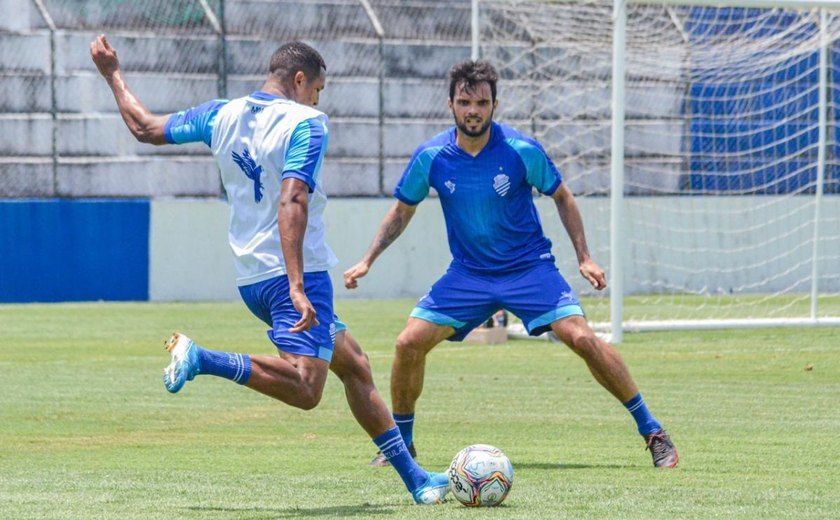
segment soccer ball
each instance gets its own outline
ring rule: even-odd
[[[484,444],[475,444],[462,449],[454,458],[448,470],[450,489],[454,497],[465,506],[474,507],[495,506],[501,503],[509,493],[513,480],[513,468],[507,456],[498,448]]]

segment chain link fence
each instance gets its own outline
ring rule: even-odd
[[[0,97],[0,197],[112,197],[221,196],[216,166],[204,145],[157,147],[136,143],[123,124],[107,86],[98,75],[89,57],[89,42],[103,32],[117,50],[126,76],[135,93],[154,113],[163,114],[193,106],[210,99],[238,97],[258,89],[266,75],[270,54],[283,42],[302,39],[322,52],[328,65],[328,82],[320,106],[331,118],[331,143],[323,175],[330,195],[349,196],[389,195],[415,145],[451,124],[446,107],[446,74],[452,63],[470,56],[470,0],[0,0],[4,15],[0,21]]]

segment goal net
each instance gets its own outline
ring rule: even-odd
[[[553,235],[561,270],[586,301],[590,319],[624,325],[622,330],[672,328],[840,323],[840,171],[838,167],[837,112],[840,72],[840,10],[676,5],[626,2],[622,18],[609,0],[555,1],[479,0],[477,53],[495,64],[501,73],[499,117],[532,134],[547,148],[582,207],[593,257],[608,271],[617,289],[599,298],[578,276],[574,255],[562,231]],[[624,68],[623,82],[617,81],[616,110],[612,100],[614,56]],[[615,21],[624,25],[624,45],[613,51]],[[622,149],[612,150],[616,124],[623,141]],[[614,150],[620,159],[620,169],[610,168]]]

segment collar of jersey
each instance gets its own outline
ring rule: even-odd
[[[266,101],[268,102],[276,100],[282,100],[287,99],[279,96],[278,96],[262,91],[255,91],[248,97],[261,101]]]
[[[489,140],[476,157],[482,154],[486,150],[492,147],[502,136],[502,130],[499,124],[495,121],[492,121],[490,129],[491,134]],[[456,140],[457,134],[456,127],[452,127],[448,137],[449,144],[461,153],[467,156],[474,157],[459,147]]]

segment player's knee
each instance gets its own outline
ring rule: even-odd
[[[324,384],[317,380],[300,380],[290,389],[289,396],[283,401],[296,408],[303,410],[311,410],[317,407],[321,400],[323,394]]]
[[[411,335],[403,333],[397,338],[396,345],[396,350],[398,355],[413,357],[422,356],[425,351],[421,342]]]
[[[337,377],[346,383],[351,380],[366,382],[372,382],[372,372],[368,356],[364,352],[360,351],[344,358],[341,363],[332,368]]]
[[[372,380],[369,358],[352,336],[347,335],[342,337],[341,341],[337,340],[334,355],[330,366],[330,370],[345,383],[350,379],[359,379]]]
[[[317,407],[320,402],[320,396],[316,398],[307,399],[301,402],[298,407],[302,410],[307,411],[311,410]]]
[[[573,318],[561,320],[552,324],[552,329],[556,336],[572,350],[582,357],[586,357],[595,353],[601,348],[601,342],[585,321]]]
[[[310,387],[304,389],[298,393],[292,405],[303,410],[311,410],[317,407],[321,400],[322,396],[322,389],[318,389]]]
[[[372,372],[369,359],[367,355],[363,352],[354,358],[353,373],[362,378],[367,379],[372,379]]]
[[[576,329],[569,331],[565,331],[560,337],[569,348],[579,355],[585,358],[596,352],[600,346],[597,337],[590,331],[583,329]]]

